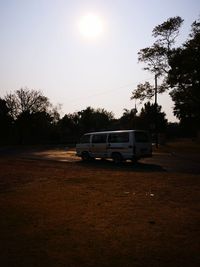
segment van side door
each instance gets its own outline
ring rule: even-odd
[[[106,133],[102,133],[100,134],[94,134],[92,135],[91,146],[91,151],[90,149],[92,156],[92,157],[103,158],[107,156],[107,148],[106,150],[107,144],[107,135]]]
[[[121,132],[117,133],[110,133],[108,137],[108,146],[107,146],[109,158],[110,157],[112,156],[112,153],[120,153],[121,156],[125,159],[129,159],[132,157],[133,151],[133,147],[131,143],[130,137],[130,133],[128,132]]]
[[[91,135],[89,134],[85,134],[81,137],[80,142],[81,143],[76,144],[76,152],[78,156],[81,156],[82,154],[82,152],[86,152],[90,153],[90,148],[91,144],[90,146]]]

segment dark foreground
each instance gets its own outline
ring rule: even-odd
[[[142,163],[134,167],[130,165],[116,166],[109,162],[99,162],[88,164],[83,164],[78,161],[70,162],[61,162],[21,158],[16,155],[8,156],[0,156],[0,262],[2,267],[40,267],[47,266],[51,267],[110,266],[120,267],[131,266],[181,266],[200,266],[200,175],[196,173],[171,172],[167,171],[159,165]]]

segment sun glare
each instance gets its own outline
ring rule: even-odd
[[[79,30],[82,35],[86,38],[90,39],[94,39],[101,35],[103,31],[103,23],[100,17],[97,16],[92,14],[89,14],[82,17],[79,22]]]

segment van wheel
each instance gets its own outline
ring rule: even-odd
[[[89,161],[91,158],[88,152],[87,153],[86,151],[82,153],[81,157],[83,161]]]
[[[121,163],[123,159],[120,153],[113,153],[112,156],[112,158],[115,164],[120,164]]]

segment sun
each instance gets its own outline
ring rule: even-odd
[[[101,35],[103,31],[103,23],[102,19],[98,16],[93,14],[89,14],[82,17],[81,18],[78,25],[80,33],[86,38],[89,39],[95,39]]]

